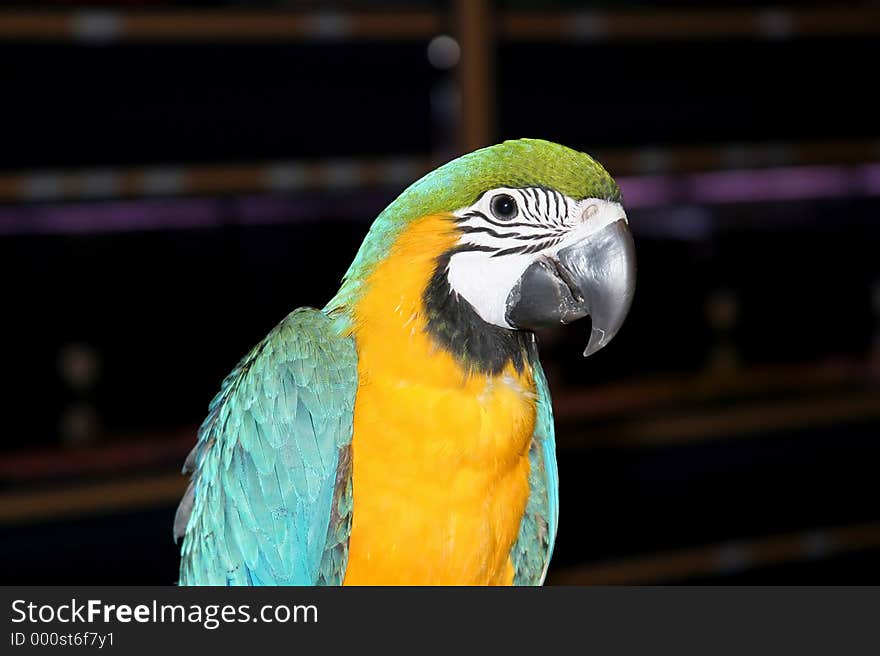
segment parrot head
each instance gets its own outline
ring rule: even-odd
[[[607,171],[589,155],[544,140],[524,139],[506,142],[469,153],[438,168],[410,186],[377,218],[348,273],[337,303],[352,302],[373,263],[383,258],[398,234],[419,217],[441,214],[450,217],[455,239],[443,253],[437,254],[436,272],[425,293],[425,303],[434,321],[450,322],[449,313],[471,313],[492,330],[527,332],[571,322],[589,316],[593,324],[584,356],[590,355],[606,345],[618,331],[629,309],[635,289],[635,252],[619,188]]]

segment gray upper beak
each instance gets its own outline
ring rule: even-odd
[[[593,330],[583,356],[588,356],[605,346],[619,330],[629,310],[635,290],[636,270],[635,248],[626,220],[620,219],[578,242],[562,249],[554,257],[542,256],[527,268],[508,296],[506,316],[509,324],[519,329],[534,330],[571,322],[590,315]]]

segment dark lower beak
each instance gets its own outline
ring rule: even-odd
[[[636,265],[634,244],[626,220],[620,219],[579,242],[560,250],[555,257],[542,256],[527,268],[508,296],[506,317],[511,326],[524,330],[535,330],[568,323],[587,316],[592,319],[592,332],[583,356],[588,356],[605,346],[619,330],[628,312],[635,291]]]

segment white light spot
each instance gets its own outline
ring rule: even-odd
[[[670,166],[669,156],[667,151],[657,148],[645,148],[637,151],[636,156],[637,166],[640,171],[647,173],[658,173],[665,172]]]
[[[417,161],[410,158],[399,157],[386,160],[381,167],[381,174],[383,182],[394,184],[406,183],[420,176],[422,172]]]
[[[121,181],[118,175],[112,171],[106,170],[99,170],[85,173],[80,179],[80,187],[82,196],[87,197],[110,197],[118,194],[121,188]]]
[[[347,160],[336,160],[328,164],[325,185],[332,189],[351,188],[357,185],[361,177],[360,175],[361,171],[356,162]]]
[[[306,32],[312,36],[319,39],[334,39],[346,36],[350,31],[350,21],[343,15],[336,12],[321,12],[307,18],[307,27]]]
[[[54,174],[40,174],[29,176],[25,178],[22,190],[22,194],[26,200],[42,200],[58,198],[64,195],[64,186],[63,179],[60,175]]]
[[[793,21],[791,15],[787,12],[776,9],[769,9],[759,13],[758,18],[758,29],[766,38],[780,40],[789,38],[792,34],[794,30]]]
[[[72,31],[75,39],[86,42],[106,42],[118,39],[121,33],[121,20],[117,13],[102,11],[85,11],[75,14],[72,24]]]
[[[578,13],[568,24],[571,35],[578,40],[591,41],[600,40],[606,36],[608,31],[607,21],[601,16],[595,13],[589,12]]]
[[[270,189],[281,191],[300,189],[306,186],[307,178],[307,171],[303,165],[294,163],[286,163],[267,167],[265,174],[265,183]]]
[[[457,41],[449,35],[439,35],[431,40],[427,48],[427,56],[431,65],[438,69],[443,70],[449,69],[453,67],[458,63],[460,56],[460,47]]]
[[[151,195],[167,195],[180,193],[184,190],[185,182],[185,176],[182,170],[175,168],[158,168],[145,171],[142,178],[141,187],[144,194]]]
[[[64,346],[60,351],[58,357],[58,372],[62,379],[71,387],[77,390],[85,390],[94,386],[99,376],[99,359],[96,352],[90,345],[82,343],[71,343]]]

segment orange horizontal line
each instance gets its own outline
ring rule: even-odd
[[[445,13],[432,11],[337,11],[204,9],[200,10],[149,10],[78,9],[74,10],[9,10],[0,12],[0,38],[46,40],[83,39],[94,38],[165,41],[231,41],[266,40],[285,41],[308,39],[411,39],[428,38],[450,28]],[[512,40],[688,40],[708,38],[776,38],[786,36],[848,36],[880,33],[880,10],[869,6],[831,9],[785,9],[568,11],[524,10],[501,11],[498,16],[500,37]]]
[[[182,497],[189,479],[176,471],[171,474],[117,481],[74,485],[45,490],[22,492],[9,492],[0,494],[0,523],[38,522],[72,516],[105,513],[126,509],[151,507],[161,504],[173,504]]]
[[[662,161],[662,173],[694,172],[734,168],[760,168],[789,165],[838,164],[862,163],[876,160],[880,151],[880,140],[872,138],[850,140],[820,140],[800,142],[748,144],[722,143],[698,146],[663,147],[635,149],[596,149],[592,154],[614,175],[646,172],[646,161],[659,154]]]
[[[63,39],[104,40],[205,41],[219,40],[228,41],[292,41],[306,39],[414,39],[431,37],[443,29],[444,23],[439,13],[427,11],[367,12],[318,12],[259,10],[131,10],[121,11],[109,9],[81,10],[18,10],[0,12],[0,37],[16,39],[54,40]]]
[[[275,169],[290,166],[287,162],[273,163],[218,164],[183,166],[160,166],[140,168],[108,168],[95,171],[55,171],[49,170],[0,174],[0,202],[33,201],[93,197],[88,183],[93,178],[110,176],[112,186],[105,195],[113,198],[138,197],[160,193],[176,195],[230,193],[275,189],[272,178]],[[308,189],[318,189],[328,185],[333,171],[343,169],[354,172],[351,186],[364,187],[385,183],[407,184],[431,168],[432,162],[427,156],[402,160],[412,169],[405,180],[394,178],[400,174],[381,173],[394,165],[394,159],[361,159],[340,164],[331,162],[293,163],[302,169],[305,178],[292,186]],[[163,192],[151,188],[151,178],[169,176],[173,178],[171,189]],[[49,180],[49,191],[39,193],[32,189]]]
[[[833,529],[779,535],[749,541],[725,543],[652,555],[646,555],[552,572],[548,583],[560,585],[614,585],[655,584],[673,581],[682,581],[702,576],[722,574],[733,569],[740,571],[880,547],[880,522],[869,522]]]
[[[68,11],[39,11],[4,10],[0,12],[0,37],[4,38],[19,39],[25,38],[45,40],[65,40],[73,37],[72,20],[73,14]]]
[[[594,41],[607,40],[688,40],[723,37],[728,38],[777,38],[791,35],[804,36],[834,36],[880,34],[880,10],[871,8],[813,9],[774,9],[690,10],[628,10],[608,12],[548,11],[514,11],[501,13],[500,30],[501,37],[514,40],[540,40],[551,41],[584,40]]]
[[[560,446],[569,448],[603,446],[607,447],[664,445],[731,438],[763,432],[772,432],[828,426],[843,422],[862,421],[880,418],[880,391],[870,391],[836,396],[817,395],[792,401],[780,401],[744,403],[735,406],[673,416],[646,417],[635,420],[616,422],[607,428],[560,432],[557,438]]]
[[[871,375],[869,366],[855,361],[820,362],[744,368],[722,373],[711,372],[647,377],[584,388],[571,388],[553,397],[555,418],[563,420],[604,419],[626,413],[643,412],[660,406],[677,405],[697,401],[714,400],[737,395],[757,395],[785,391],[800,391],[849,384],[856,384],[868,381]]]
[[[143,467],[154,467],[166,464],[173,458],[182,466],[184,458],[195,443],[198,425],[155,433],[122,436],[115,439],[73,449],[50,446],[44,446],[17,451],[7,451],[0,463],[0,483],[7,484],[14,482],[52,479],[57,481],[62,477],[102,474],[116,475],[123,471]]]

